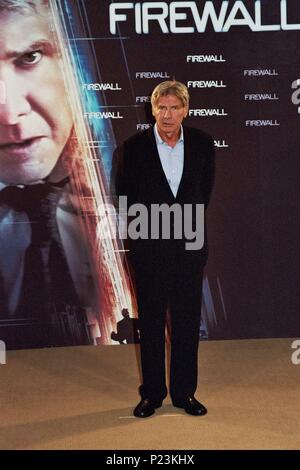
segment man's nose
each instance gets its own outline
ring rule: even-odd
[[[0,78],[0,125],[9,126],[18,124],[21,117],[29,113],[31,109],[31,107],[26,95],[26,93],[23,86],[15,81],[10,79],[10,77],[5,78],[7,79]]]
[[[167,108],[165,109],[164,118],[170,118],[171,116],[171,110]]]

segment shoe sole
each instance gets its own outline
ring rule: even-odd
[[[133,413],[136,418],[140,418],[144,419],[142,418],[147,418],[151,416],[155,413],[155,410],[153,410],[153,412],[149,414],[145,415],[137,415],[134,413]]]
[[[178,405],[173,403],[173,406],[177,408],[183,409],[187,414],[194,416],[203,416],[207,414],[207,410],[204,411],[199,413],[195,412],[195,413],[188,411],[187,410],[184,406]]]

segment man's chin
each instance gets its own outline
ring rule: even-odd
[[[5,184],[12,185],[29,185],[36,184],[42,180],[48,177],[52,169],[45,169],[42,172],[40,168],[35,168],[31,167],[33,168],[28,168],[17,171],[13,173],[4,175],[0,175],[0,181]]]
[[[168,132],[177,132],[179,130],[177,126],[173,125],[163,125],[162,127],[163,131],[167,133]]]

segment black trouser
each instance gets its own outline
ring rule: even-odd
[[[173,401],[179,402],[187,396],[194,395],[197,387],[197,365],[201,308],[203,269],[198,269],[196,274],[191,274],[183,262],[176,265],[176,259],[172,266],[165,266],[158,270],[150,268],[136,271],[136,280],[138,308],[141,338],[141,359],[143,383],[140,389],[142,398],[149,398],[158,402],[165,398],[167,392],[165,374],[165,331],[166,311],[169,304],[170,309],[171,333],[170,395]]]

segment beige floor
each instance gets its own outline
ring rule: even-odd
[[[291,339],[272,340],[222,341],[200,343],[200,376],[198,398],[207,405],[209,413],[204,417],[194,417],[186,415],[183,410],[173,408],[168,398],[164,405],[154,416],[144,420],[132,418],[132,407],[137,401],[137,387],[139,379],[135,348],[131,346],[88,347],[60,348],[8,352],[6,365],[0,365],[1,399],[0,448],[5,449],[211,449],[300,449],[300,367],[291,363]]]

